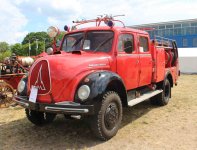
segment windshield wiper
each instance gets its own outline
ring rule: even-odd
[[[82,36],[77,40],[75,42],[71,47],[72,48],[77,45],[79,44],[79,43],[83,38],[83,36]],[[81,51],[79,50],[68,50],[70,51],[66,51],[69,53],[75,51]]]
[[[83,36],[82,36],[77,40],[76,40],[74,44],[73,43],[72,48],[77,45],[79,44],[79,43],[83,38]]]
[[[101,43],[95,48],[94,52],[96,52],[99,48],[103,46],[114,37],[112,36],[110,37]]]

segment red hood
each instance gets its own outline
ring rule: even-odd
[[[88,53],[82,52],[82,54],[74,54],[70,53],[54,55],[44,57],[37,60],[31,68],[30,73],[29,84],[29,88],[33,85],[38,86],[39,88],[38,93],[38,97],[39,101],[46,102],[51,102],[51,98],[53,98],[55,102],[68,100],[68,101],[72,99],[71,93],[68,93],[72,90],[70,88],[74,86],[73,84],[73,80],[77,80],[80,74],[84,73],[82,72],[87,72],[91,70],[108,70],[110,69],[109,60],[110,56],[106,54],[100,54]]]

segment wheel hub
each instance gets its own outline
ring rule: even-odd
[[[107,129],[111,129],[110,130],[114,128],[118,120],[119,114],[117,106],[115,103],[111,103],[111,105],[110,103],[106,110],[105,115],[105,120],[104,118],[105,124]]]
[[[3,93],[0,92],[0,99],[6,99],[7,97],[7,95]]]

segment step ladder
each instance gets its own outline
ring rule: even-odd
[[[128,106],[133,106],[148,99],[163,92],[163,90],[155,90],[157,91],[153,91],[146,93],[139,97],[131,100],[128,102]]]

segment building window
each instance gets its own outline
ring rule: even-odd
[[[186,27],[186,34],[188,35],[189,34],[190,36],[191,32],[191,28],[190,27]]]
[[[170,29],[166,29],[165,32],[165,36],[170,36]]]
[[[193,38],[193,47],[197,47],[197,38]]]
[[[182,43],[183,47],[187,47],[188,45],[188,40],[185,38],[183,38]]]
[[[189,27],[190,25],[190,23],[184,23],[183,22],[182,27]]]
[[[165,29],[165,25],[161,25],[163,26],[159,26],[159,29]]]
[[[197,34],[197,26],[193,28],[195,28],[195,34]]]
[[[181,24],[174,24],[174,28],[181,28]]]
[[[168,29],[173,28],[173,25],[166,25],[167,30]]]
[[[174,35],[181,35],[181,30],[182,32],[181,28],[176,28],[178,29],[174,29]]]
[[[197,26],[197,22],[193,22],[195,23],[191,23],[191,26]]]
[[[170,36],[173,36],[174,34],[174,29],[170,29]]]

